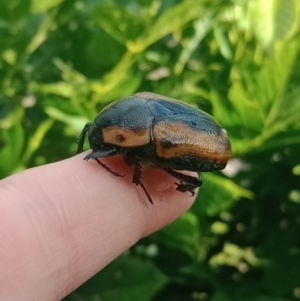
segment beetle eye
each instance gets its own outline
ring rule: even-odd
[[[192,123],[192,125],[196,126],[197,122],[195,121],[190,122]]]

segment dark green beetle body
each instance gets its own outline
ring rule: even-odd
[[[182,192],[188,191],[194,194],[195,188],[200,187],[202,183],[201,179],[179,173],[174,170],[184,170],[200,172],[221,170],[225,167],[231,155],[231,148],[226,132],[210,115],[177,100],[147,92],[142,92],[129,97],[121,99],[109,105],[98,114],[93,123],[88,123],[84,128],[78,140],[78,153],[82,152],[86,134],[88,134],[89,141],[92,152],[84,159],[94,159],[105,168],[116,176],[122,176],[111,170],[97,158],[121,154],[127,164],[136,166],[132,182],[141,186],[152,204],[151,198],[141,181],[141,165],[145,163],[163,169],[180,181],[176,189]]]

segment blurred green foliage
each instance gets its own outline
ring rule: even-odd
[[[64,300],[133,300],[270,301],[299,300],[300,296],[300,39],[299,29],[300,0],[148,0],[111,1],[95,0],[1,0],[0,5],[0,179],[20,170],[66,158],[75,154],[77,136],[85,123],[92,120],[99,110],[113,100],[141,91],[149,91],[180,99],[209,112],[228,130],[235,156],[224,173],[205,174],[203,187],[193,208],[168,227],[140,242]]]

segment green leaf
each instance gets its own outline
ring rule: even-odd
[[[129,71],[133,64],[137,58],[137,56],[127,51],[123,56],[115,67],[108,73],[107,73],[101,81],[97,81],[95,82],[91,85],[91,89],[95,92],[96,92],[95,99],[93,99],[93,103],[96,104],[99,102],[99,97],[103,97],[106,94],[111,92],[118,87],[118,85],[122,83],[122,81],[126,81],[126,78],[130,75]]]
[[[94,96],[93,97],[93,102],[96,103],[104,102],[118,99],[122,97],[128,96],[134,94],[140,85],[142,81],[142,77],[138,75],[132,75],[131,73],[127,73],[114,84],[116,85],[107,89],[105,94],[103,94],[103,83],[105,82],[94,82],[91,84],[92,88],[95,92]]]
[[[191,212],[187,212],[180,217],[171,224],[163,229],[157,233],[153,235],[154,240],[161,242],[171,247],[181,250],[190,256],[196,258],[200,247],[200,229],[198,219],[196,215]]]
[[[273,18],[274,14],[273,5],[274,0],[255,0],[248,2],[248,18],[251,28],[262,46],[266,49],[270,48],[272,45],[274,34],[274,27]]]
[[[216,40],[218,43],[221,54],[227,59],[232,59],[233,57],[233,52],[231,48],[231,46],[228,40],[227,34],[222,25],[214,28],[214,35],[215,33]]]
[[[242,198],[246,198],[250,199],[253,197],[253,193],[250,191],[240,187],[231,180],[226,178],[221,177],[213,174],[206,173],[202,174],[203,178],[203,185],[201,188],[194,206],[193,207],[193,211],[200,215],[205,214],[210,216],[214,216],[225,210],[228,210],[234,203]]]
[[[174,73],[176,74],[180,74],[187,63],[196,49],[199,45],[202,40],[211,28],[212,24],[212,18],[208,13],[208,15],[195,22],[194,25],[195,33],[192,38],[188,39],[186,42],[182,52],[181,53],[178,61],[174,68]]]
[[[248,18],[251,28],[263,47],[273,54],[274,44],[278,39],[283,40],[291,37],[297,30],[299,23],[298,19],[299,9],[299,2],[295,0],[255,0],[248,3]]]
[[[213,296],[211,300],[212,301],[232,301],[232,297],[231,295],[226,293],[222,291],[217,291]]]
[[[295,166],[294,167],[292,170],[293,174],[299,176],[300,174],[300,164],[299,164]]]
[[[9,27],[10,25],[10,30],[15,29],[14,25],[15,26],[17,27],[19,22],[30,14],[30,0],[11,0],[9,1],[5,0],[1,0],[0,3],[0,21],[6,20],[10,22]],[[1,36],[1,41],[2,39],[5,36]]]
[[[49,94],[54,94],[68,98],[70,98],[74,93],[74,86],[71,84],[64,82],[58,82],[60,83],[44,84],[32,83],[31,89],[35,92]]]
[[[55,121],[51,119],[47,119],[47,120],[40,124],[36,131],[31,137],[28,142],[27,147],[21,160],[23,165],[25,165],[32,155],[40,146],[45,135],[51,128],[54,122]]]
[[[76,133],[79,133],[87,122],[90,122],[86,118],[78,116],[75,116],[67,114],[60,110],[54,107],[47,107],[46,106],[45,111],[48,115],[54,119],[62,122],[66,124],[72,128]]]
[[[285,95],[286,90],[288,81],[291,75],[295,68],[295,62],[300,48],[300,44],[297,39],[295,39],[285,43],[277,43],[275,49],[275,61],[273,64],[273,72],[269,72],[264,75],[268,77],[268,74],[275,75],[276,83],[275,81],[277,94],[275,99],[273,101],[272,106],[269,113],[267,117],[266,123],[268,126],[278,122],[278,118],[282,117],[287,120],[290,115],[297,116],[296,112],[300,110],[299,101],[295,100],[299,97],[299,87],[295,88],[287,94]]]
[[[24,131],[22,125],[22,123],[24,112],[23,108],[20,108],[7,117],[5,120],[1,121],[0,126],[1,131],[0,133],[0,137],[3,142],[4,147],[0,149],[0,176],[3,177],[10,175],[18,170],[21,166],[20,158],[24,147]]]
[[[9,49],[5,50],[2,54],[2,57],[4,61],[5,61],[9,64],[11,65],[15,65],[17,59],[17,55],[14,49]]]
[[[95,9],[93,17],[94,21],[109,34],[116,39],[119,43],[124,44],[129,40],[133,40],[140,35],[140,33],[144,31],[146,26],[146,22],[147,18],[139,13],[134,13],[125,8],[118,5],[113,2],[103,2]]]
[[[300,204],[300,191],[298,190],[294,190],[290,191],[290,192],[288,197],[290,201]]]
[[[234,300],[243,301],[291,301],[291,299],[289,299],[273,296],[265,296],[253,294],[252,296],[246,296],[246,297],[240,293],[238,293],[237,291],[235,299],[233,296],[233,293],[227,293],[220,291],[215,294],[214,294],[212,299],[210,300],[213,301],[230,301]]]
[[[65,0],[50,0],[52,1],[46,0],[31,0],[32,6],[32,12],[35,14],[40,13],[44,13],[49,10],[63,2]]]
[[[228,233],[229,229],[229,227],[226,223],[218,221],[215,222],[211,225],[211,229],[212,233],[219,235],[223,235],[227,233]]]
[[[278,42],[274,50],[275,58],[266,58],[259,68],[244,70],[234,66],[231,71],[231,78],[232,82],[228,92],[228,100],[220,93],[216,90],[212,90],[210,99],[213,105],[214,116],[228,131],[231,138],[233,151],[236,155],[243,154],[252,151],[257,151],[277,134],[290,127],[295,125],[298,121],[297,117],[300,112],[299,89],[297,86],[291,90],[286,91],[289,78],[295,70],[295,61],[300,46],[298,41],[295,39],[285,43]]]
[[[278,297],[273,297],[275,296],[269,297],[271,296],[252,296],[248,297],[245,297],[240,300],[243,301],[291,301],[291,299],[284,298]]]
[[[154,43],[168,34],[173,33],[179,30],[190,21],[201,18],[203,16],[204,12],[205,3],[197,2],[188,0],[168,9],[159,17],[155,23],[139,36],[136,40],[128,41],[127,46],[131,52],[136,53],[143,51],[145,48]]]
[[[142,261],[129,255],[122,255],[95,276],[88,282],[64,299],[64,301],[76,301],[80,300],[89,301],[99,300],[104,301],[130,301],[134,300],[145,301],[150,301],[154,296],[168,281],[167,277],[158,270],[152,262]]]
[[[295,0],[278,0],[276,1],[275,2],[275,21],[274,19],[275,24],[274,35],[276,39],[281,39],[281,40],[285,39],[290,38],[293,33],[297,30],[297,26],[299,22],[298,18],[299,18],[297,9],[299,6],[299,1]]]
[[[53,26],[53,21],[51,17],[49,16],[48,15],[45,19],[45,21],[41,23],[41,24],[38,28],[35,34],[31,39],[30,43],[27,46],[27,51],[28,53],[32,53],[42,44],[47,40],[50,29],[51,31],[51,26]]]
[[[86,53],[86,58],[91,68],[95,68],[95,72],[99,73],[99,70],[110,70],[112,65],[113,66],[118,63],[119,59],[126,50],[126,48],[116,41],[112,36],[101,30],[98,30],[93,33],[85,49]]]
[[[229,243],[225,243],[223,250],[219,253],[211,257],[210,262],[209,262],[211,266],[219,266],[226,265],[238,268],[240,264],[246,263],[252,266],[259,266],[264,262],[257,258],[255,254],[254,249],[250,247],[246,248],[242,248],[237,245]]]

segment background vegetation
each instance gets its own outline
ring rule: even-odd
[[[0,179],[22,169],[63,159],[74,155],[76,151],[76,138],[85,123],[93,119],[97,112],[111,101],[139,91],[150,91],[181,99],[211,113],[227,129],[232,143],[234,158],[224,173],[205,174],[203,187],[194,207],[171,225],[140,242],[88,282],[64,300],[90,300],[133,300],[144,301],[148,300],[261,301],[300,300],[300,68],[299,0],[148,0],[111,1],[93,0],[0,0]]]

